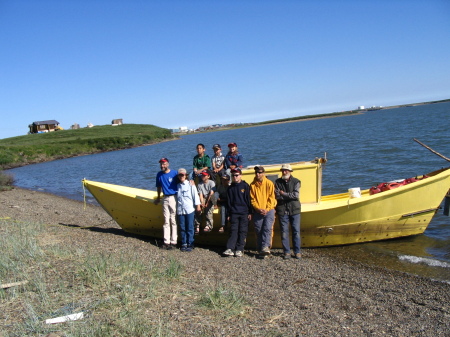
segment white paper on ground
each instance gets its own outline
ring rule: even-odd
[[[68,321],[78,320],[84,318],[84,313],[82,312],[78,313],[65,316],[63,316],[51,319],[48,319],[45,321],[47,325],[48,324],[60,323]]]

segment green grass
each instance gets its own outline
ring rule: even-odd
[[[0,284],[28,281],[27,283],[0,290],[0,335],[5,337],[14,336],[45,336],[53,333],[59,336],[160,336],[170,337],[184,335],[179,331],[190,331],[194,328],[198,336],[214,336],[223,323],[245,319],[251,313],[248,301],[229,283],[223,284],[215,279],[193,277],[179,259],[182,255],[176,251],[157,256],[144,250],[124,249],[124,247],[110,248],[108,238],[83,236],[78,233],[81,229],[64,229],[57,226],[15,220],[8,217],[0,218],[0,246],[2,250],[0,257]],[[84,312],[84,319],[53,325],[46,324],[44,320]]]
[[[174,138],[170,130],[151,125],[139,124],[125,124],[117,126],[106,125],[102,126],[96,126],[92,128],[84,128],[76,130],[63,130],[47,133],[26,135],[22,136],[0,139],[0,168],[8,168],[46,161],[81,155],[128,148],[149,144],[165,140]]]

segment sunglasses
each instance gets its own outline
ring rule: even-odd
[[[231,176],[236,177],[240,176],[238,175],[240,174],[234,174]]]
[[[178,174],[179,177],[184,177],[186,175],[184,174]]]

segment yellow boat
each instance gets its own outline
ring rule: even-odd
[[[301,237],[302,247],[319,247],[350,244],[389,239],[420,234],[424,232],[450,188],[450,167],[429,173],[427,178],[390,190],[371,195],[368,190],[363,190],[359,198],[346,193],[322,196],[322,171],[325,160],[321,158],[312,161],[291,163],[292,174],[302,181],[301,194]],[[163,223],[162,206],[153,203],[158,193],[152,191],[92,181],[84,179],[83,184],[111,217],[127,232],[161,239],[163,232],[162,227]],[[215,209],[213,231],[195,236],[195,243],[224,246],[229,235],[219,233],[220,216],[219,211]],[[264,166],[267,178],[273,180],[279,177],[281,164]],[[274,227],[273,248],[281,248],[280,231],[277,220]],[[246,248],[256,248],[256,238],[252,227],[250,225]],[[243,179],[250,183],[254,177],[253,167],[248,167],[243,170]]]

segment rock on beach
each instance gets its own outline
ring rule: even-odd
[[[191,307],[176,299],[166,301],[167,309],[177,313],[172,323],[177,335],[195,336],[200,325],[213,336],[431,336],[450,336],[450,284],[400,272],[366,265],[321,253],[321,249],[303,249],[303,259],[282,260],[280,251],[275,251],[272,257],[261,260],[255,259],[255,251],[246,251],[244,258],[222,257],[223,247],[198,246],[192,253],[160,250],[155,240],[129,235],[123,232],[102,208],[94,205],[85,205],[81,202],[43,193],[16,188],[10,191],[0,192],[0,217],[59,226],[64,235],[58,239],[75,240],[81,243],[95,240],[98,249],[110,250],[113,246],[123,249],[133,249],[146,261],[167,259],[169,255],[177,258],[183,266],[183,272],[199,289],[208,287],[213,283],[227,284],[238,290],[250,305],[249,314],[236,320],[214,320],[198,317]],[[79,231],[77,227],[95,226],[98,231]]]

